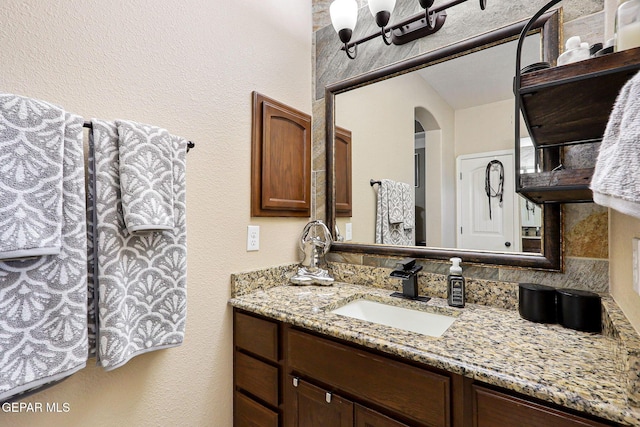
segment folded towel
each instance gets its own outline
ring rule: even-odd
[[[402,224],[404,220],[404,213],[403,190],[402,183],[389,180],[382,180],[383,184],[387,187],[389,218],[389,222],[392,224]]]
[[[66,377],[83,368],[86,364],[88,352],[87,335],[87,294],[85,204],[85,179],[82,137],[83,118],[67,113],[65,125],[63,179],[62,197],[63,201],[62,243],[59,255],[51,255],[28,259],[0,262],[0,402],[23,392]]]
[[[403,222],[405,218],[405,210],[403,196],[403,187],[393,180],[383,179],[378,187],[378,193],[376,217],[376,231],[375,242],[380,244],[401,245],[405,246],[413,244],[413,234],[412,229],[406,229]]]
[[[415,189],[412,185],[405,183],[399,183],[397,184],[400,188],[400,191],[402,195],[402,224],[405,230],[412,230],[415,226]]]
[[[137,355],[154,350],[181,345],[183,340],[186,317],[186,205],[185,181],[187,140],[175,136],[170,137],[173,153],[174,229],[155,233],[131,234],[127,232],[122,211],[120,178],[119,174],[118,129],[113,122],[93,120],[93,129],[90,139],[90,155],[95,161],[89,187],[93,192],[96,223],[92,224],[96,266],[94,273],[94,284],[99,298],[98,305],[97,355],[100,364],[107,370],[115,369]]]
[[[593,198],[595,203],[615,209],[625,214],[640,218],[640,72],[624,85],[616,100],[604,133],[591,183]]]
[[[124,120],[117,120],[120,183],[124,220],[128,232],[168,230],[173,230],[174,226],[173,197],[172,142],[168,131],[157,127]]]
[[[65,123],[65,112],[60,108],[45,102],[16,95],[0,94],[0,260],[56,254],[60,253],[61,243],[63,186],[62,182]]]

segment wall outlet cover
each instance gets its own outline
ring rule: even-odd
[[[249,225],[247,233],[247,251],[259,251],[259,226]]]
[[[345,228],[345,240],[347,241],[351,241],[352,239],[352,223],[346,223]]]

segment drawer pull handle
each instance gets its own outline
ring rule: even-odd
[[[331,403],[332,397],[332,393],[330,392],[326,392],[325,397],[325,399],[327,403]]]
[[[293,380],[293,385],[294,387],[298,387],[299,381],[300,380],[296,377],[294,377]]]

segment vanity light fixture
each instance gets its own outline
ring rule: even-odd
[[[378,26],[380,31],[352,42],[351,38],[357,21],[358,8],[356,0],[334,0],[330,6],[330,13],[332,24],[339,38],[344,45],[342,48],[350,59],[355,59],[357,55],[357,46],[376,37],[381,36],[386,45],[401,45],[418,39],[436,32],[443,26],[447,16],[445,11],[450,7],[466,2],[468,0],[452,0],[440,6],[433,7],[435,0],[418,0],[421,8],[425,11],[403,20],[388,28],[388,24],[397,0],[369,0],[369,8]],[[481,10],[485,9],[487,0],[479,0]]]

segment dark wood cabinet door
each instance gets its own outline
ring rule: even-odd
[[[473,426],[478,427],[586,427],[603,427],[608,425],[535,403],[480,386],[474,385],[472,389],[474,419]]]
[[[311,202],[311,116],[255,92],[253,98],[252,172],[252,191],[251,204],[252,216],[297,216],[306,217],[310,216]]]
[[[408,425],[388,417],[373,410],[356,404],[355,407],[355,427],[409,427]]]
[[[335,135],[335,195],[336,217],[352,217],[352,170],[351,145],[352,137],[351,131],[336,126]]]
[[[289,409],[293,411],[293,427],[353,427],[353,403],[348,400],[301,380],[296,380],[294,385],[294,376],[289,377],[292,401]]]

